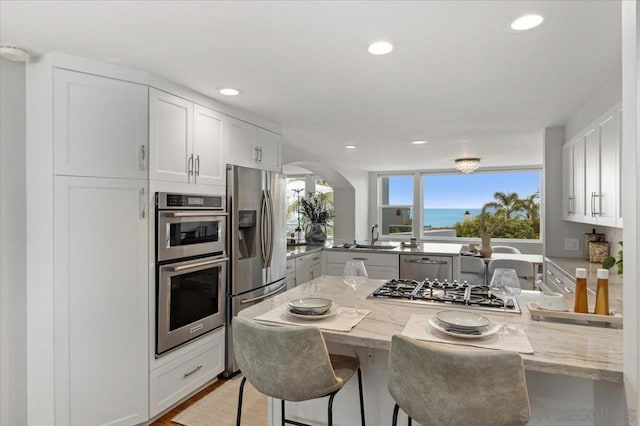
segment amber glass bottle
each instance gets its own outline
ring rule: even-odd
[[[586,269],[582,268],[576,268],[575,296],[574,305],[574,312],[579,313],[588,313],[587,286],[587,273]]]
[[[609,271],[606,269],[597,269],[597,281],[596,296],[595,309],[594,313],[601,315],[609,315],[609,296],[608,285]]]

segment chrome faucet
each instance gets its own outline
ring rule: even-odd
[[[378,228],[378,224],[376,224],[372,227],[371,232],[371,244],[373,245],[379,238],[379,233],[376,232],[377,228]]]

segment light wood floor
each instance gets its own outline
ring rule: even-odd
[[[217,381],[196,394],[185,401],[181,404],[177,406],[170,411],[154,422],[149,425],[152,426],[174,426],[178,424],[173,422],[172,423],[171,419],[190,406],[207,395],[214,391],[219,387],[227,381],[224,379],[218,379]]]

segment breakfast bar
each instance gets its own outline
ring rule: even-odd
[[[627,416],[622,379],[623,375],[622,330],[561,322],[532,321],[525,302],[536,300],[540,293],[533,291],[523,291],[519,298],[521,313],[507,313],[508,321],[517,326],[533,348],[533,353],[521,353],[526,371],[531,411],[530,425],[558,425],[571,424],[604,425],[625,424]],[[400,300],[367,297],[385,281],[369,279],[357,289],[358,307],[370,312],[348,332],[322,329],[322,321],[306,321],[304,325],[320,327],[331,352],[357,354],[361,361],[364,379],[367,425],[389,424],[394,403],[386,389],[386,372],[391,336],[402,333],[410,319],[429,317],[452,306],[410,303]],[[252,319],[284,306],[289,300],[306,297],[324,297],[343,307],[352,307],[354,302],[353,290],[342,282],[342,277],[322,276],[240,312],[240,316]],[[358,420],[357,412],[352,409],[357,400],[356,385],[348,383],[335,399],[337,417],[335,425],[354,425]],[[292,418],[305,422],[324,421],[326,405],[316,400],[292,405],[286,411]],[[476,311],[498,324],[503,321],[503,312]],[[270,403],[270,424],[279,423],[279,404]],[[438,343],[460,349],[471,348],[467,340],[460,339],[459,343]],[[430,325],[425,320],[424,329]]]

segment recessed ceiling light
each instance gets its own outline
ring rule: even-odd
[[[345,148],[348,149],[356,149],[357,147],[357,145],[345,145]]]
[[[232,88],[223,88],[219,90],[219,93],[226,96],[235,96],[239,95],[240,91],[236,89]]]
[[[371,44],[368,48],[369,53],[373,55],[384,55],[390,53],[393,49],[393,45],[387,42],[383,41],[379,41]]]
[[[411,144],[418,145],[426,144],[428,142],[424,140],[415,140],[417,141],[412,141]]]
[[[535,14],[528,14],[530,15],[525,15],[518,18],[513,21],[510,26],[512,30],[518,31],[522,31],[531,29],[540,25],[544,20],[542,16]]]

